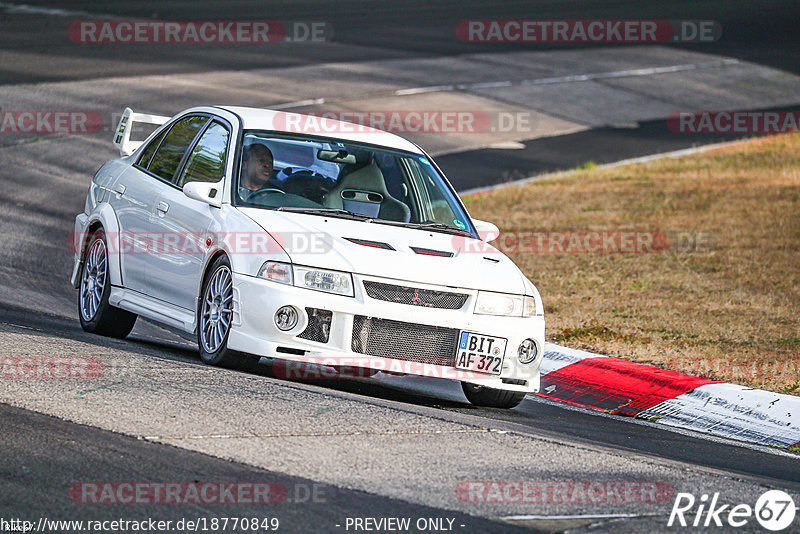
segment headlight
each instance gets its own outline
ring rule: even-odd
[[[476,302],[475,309],[476,314],[504,316],[529,317],[535,315],[536,309],[535,298],[528,296],[514,295],[482,291],[479,291]]]
[[[295,285],[326,292],[349,296],[354,296],[352,276],[350,273],[298,266],[294,266],[294,271]]]
[[[476,314],[507,316],[521,316],[523,307],[523,297],[521,296],[490,292],[479,291],[476,302],[475,309]]]
[[[267,261],[260,267],[257,277],[280,283],[348,296],[354,296],[353,282],[351,273],[298,266],[283,262]]]
[[[267,261],[261,267],[257,275],[258,277],[277,282],[291,285],[293,281],[291,265],[286,263]]]

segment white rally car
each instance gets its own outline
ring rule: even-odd
[[[496,225],[471,219],[456,193],[431,158],[416,145],[391,133],[328,119],[298,121],[306,116],[267,110],[236,107],[196,107],[170,118],[125,111],[114,139],[123,157],[107,162],[93,177],[83,212],[76,217],[73,286],[79,289],[79,318],[85,331],[124,338],[139,316],[196,335],[204,363],[236,367],[265,357],[337,368],[458,379],[472,404],[508,408],[519,404],[526,393],[539,391],[539,368],[544,350],[544,319],[541,298],[536,288],[509,259],[487,243],[499,234]],[[130,140],[133,123],[151,123],[159,126],[143,143]]]

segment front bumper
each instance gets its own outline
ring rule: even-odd
[[[539,388],[539,368],[544,352],[544,317],[503,317],[472,314],[478,291],[354,275],[355,297],[347,297],[273,282],[234,272],[234,304],[233,323],[228,342],[231,349],[263,356],[329,366],[362,367],[397,373],[458,380],[493,388],[525,392],[536,392]],[[492,375],[457,369],[443,358],[428,358],[425,353],[426,343],[434,343],[432,331],[454,334],[465,331],[508,339],[500,375]],[[466,303],[457,310],[424,307],[373,299],[366,295],[363,281],[373,281],[436,291],[456,292],[468,295]],[[397,328],[403,329],[406,346],[386,347],[387,358],[382,351],[365,354],[353,350],[364,347],[364,343],[354,339],[354,322],[358,333],[366,321],[389,324],[395,329],[393,340],[397,338]],[[300,337],[309,325],[309,316],[305,309],[317,309],[332,312],[328,341],[323,343]],[[289,331],[281,331],[275,326],[274,317],[277,309],[290,304],[300,313],[297,325]],[[525,338],[534,340],[538,349],[535,361],[522,365],[517,358],[518,347]],[[450,349],[428,345],[449,353]]]

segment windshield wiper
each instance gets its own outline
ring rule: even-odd
[[[277,211],[283,211],[297,213],[321,215],[325,215],[364,221],[373,221],[372,217],[342,209],[334,208],[314,208],[292,207],[285,207],[281,206],[274,209]]]
[[[459,235],[474,237],[472,233],[467,230],[436,222],[426,222],[422,223],[407,223],[408,226],[416,228],[436,230]]]
[[[472,233],[467,230],[436,222],[410,223],[380,219],[338,208],[310,208],[300,207],[283,206],[274,208],[275,211],[283,211],[287,212],[330,216],[377,223],[421,229],[426,229],[459,235],[474,237]]]

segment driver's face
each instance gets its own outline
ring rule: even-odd
[[[253,190],[257,190],[266,186],[267,181],[270,177],[273,169],[273,159],[269,153],[261,151],[256,151],[250,155],[245,165],[245,174],[247,177],[247,183],[243,184],[247,188]]]

